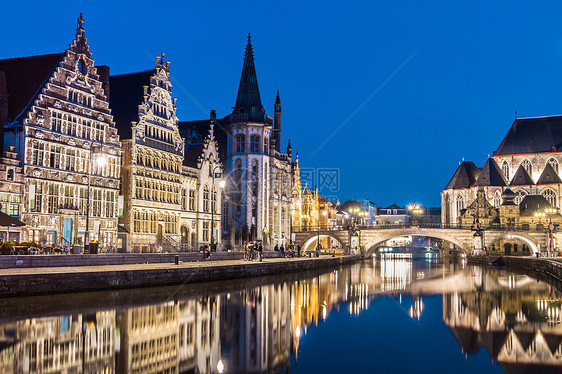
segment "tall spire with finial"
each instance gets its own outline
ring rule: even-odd
[[[256,70],[255,70],[253,50],[251,42],[251,35],[248,33],[248,41],[246,47],[244,59],[244,63],[237,96],[236,102],[233,113],[238,114],[248,113],[248,120],[264,121],[265,112],[261,103],[261,99],[258,86]]]
[[[281,139],[281,104],[279,92],[278,88],[274,107],[274,135],[276,139],[277,152],[278,151],[280,151]]]

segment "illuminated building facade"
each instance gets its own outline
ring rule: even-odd
[[[88,182],[91,173],[90,238],[99,242],[102,247],[115,245],[117,230],[117,201],[121,160],[121,144],[113,123],[108,103],[108,82],[109,68],[105,66],[95,66],[84,32],[82,15],[79,17],[74,41],[67,50],[61,53],[4,60],[0,60],[0,87],[7,91],[0,93],[0,123],[3,128],[4,151],[12,147],[22,165],[25,182],[25,200],[22,205],[21,218],[26,224],[23,240],[34,241],[44,244],[56,243],[60,245],[84,244],[86,226]],[[101,166],[94,162],[90,165],[92,144],[96,144],[105,157],[106,163]]]
[[[562,116],[550,116],[546,117],[524,118],[516,119],[501,143],[482,168],[477,167],[474,163],[465,161],[461,163],[441,195],[442,217],[442,224],[455,224],[460,223],[462,214],[477,198],[479,188],[484,190],[486,199],[492,207],[499,208],[503,201],[502,195],[508,187],[514,194],[514,203],[519,207],[526,195],[541,195],[551,207],[557,209],[561,207],[562,181],[559,175],[559,165],[562,161],[562,150],[559,146],[562,140]]]
[[[220,241],[221,203],[222,195],[219,185],[222,175],[215,179],[215,174],[223,174],[214,135],[214,118],[206,132],[201,136],[199,147],[194,147],[191,138],[183,140],[180,133],[176,111],[176,99],[171,96],[170,62],[165,60],[163,55],[156,58],[156,68],[147,71],[111,76],[110,81],[111,92],[110,103],[123,145],[123,166],[121,174],[121,191],[124,198],[124,207],[120,222],[125,231],[129,233],[129,240],[133,251],[155,251],[163,247],[176,249],[180,247],[198,248],[199,244],[211,241],[211,220],[215,226],[214,237]]]

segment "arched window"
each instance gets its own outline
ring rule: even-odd
[[[547,189],[541,193],[550,204],[551,206],[556,208],[558,206],[557,203],[557,199],[556,195],[554,191],[550,189]]]
[[[521,165],[527,172],[530,176],[532,173],[532,167],[531,162],[527,159],[526,159],[522,161]]]
[[[211,199],[211,208],[212,212],[217,213],[217,192],[216,188],[213,188]]]
[[[493,200],[493,205],[496,209],[501,203],[501,198],[499,190],[494,193]]]
[[[257,135],[253,135],[251,136],[250,151],[253,152],[259,152],[260,137]]]
[[[526,192],[522,190],[518,191],[516,191],[515,202],[518,206],[519,205],[526,195]]]
[[[206,184],[204,187],[203,194],[203,211],[208,212],[209,212],[209,201],[210,197],[209,192],[209,188]]]
[[[458,195],[456,200],[457,210],[457,216],[460,216],[461,212],[464,208],[464,200],[462,196],[460,195]]]
[[[552,158],[551,157],[548,161],[548,162],[553,168],[556,172],[558,175],[558,161],[556,159]]]
[[[504,161],[501,168],[504,174],[508,180],[510,179],[509,172],[509,166],[507,161]]]
[[[239,152],[245,152],[245,135],[241,134],[236,137],[236,151]]]

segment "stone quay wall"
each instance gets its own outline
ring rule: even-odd
[[[528,256],[524,257],[518,256],[467,256],[467,262],[470,264],[505,266],[513,270],[527,274],[549,283],[553,285],[560,290],[562,290],[562,262],[546,258],[537,258]]]
[[[357,262],[363,258],[359,255],[347,256],[310,258],[298,258],[285,261],[228,263],[222,264],[218,260],[211,263],[200,262],[187,266],[168,264],[147,269],[131,269],[108,271],[101,269],[78,271],[38,273],[4,274],[0,274],[0,297],[10,297],[62,293],[162,286],[176,285],[263,276],[316,270],[326,268],[336,268],[342,265]]]

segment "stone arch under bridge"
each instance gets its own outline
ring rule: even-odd
[[[451,229],[429,228],[410,227],[406,228],[365,229],[359,231],[360,239],[359,244],[365,253],[370,253],[383,242],[396,238],[410,236],[418,236],[439,239],[454,245],[455,249],[466,253],[472,248],[474,241],[474,231],[467,229]],[[517,239],[527,244],[533,254],[539,252],[539,244],[544,233],[515,232],[488,230],[484,232],[484,245],[488,246],[502,239]],[[321,239],[328,237],[334,239],[345,248],[349,243],[349,232],[346,230],[322,230],[319,232],[300,232],[296,233],[296,243],[300,245],[303,251],[313,249],[312,245],[318,240],[318,235]]]

